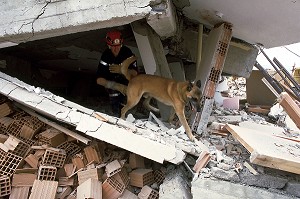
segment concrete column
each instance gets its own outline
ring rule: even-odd
[[[150,26],[146,24],[142,24],[142,22],[135,22],[131,24],[137,44],[145,70],[146,74],[152,74],[168,78],[172,78],[171,72],[168,64],[162,44],[160,38],[153,30]],[[161,116],[163,120],[167,121],[170,115],[171,108],[159,102],[158,104],[160,111]]]
[[[198,68],[196,76],[196,80],[200,80],[204,86],[200,88],[203,92],[203,97],[201,101],[202,108],[201,112],[197,113],[191,120],[192,122],[192,129],[199,134],[205,129],[208,123],[208,120],[212,110],[214,99],[214,95],[217,84],[223,69],[229,46],[232,34],[232,28],[231,24],[224,23],[218,27],[214,28],[209,34],[207,44],[208,44],[204,55],[199,68]]]

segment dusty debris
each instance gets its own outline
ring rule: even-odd
[[[35,181],[55,181],[59,184],[51,184],[52,188],[56,190],[55,198],[75,198],[84,195],[90,197],[95,197],[102,194],[102,198],[152,198],[163,198],[174,197],[174,187],[176,196],[192,198],[190,183],[202,179],[220,179],[237,183],[247,183],[252,186],[274,189],[282,192],[288,190],[296,194],[292,187],[299,185],[297,175],[289,175],[293,171],[290,164],[285,164],[284,168],[279,165],[274,168],[267,157],[262,164],[255,159],[261,160],[261,153],[256,155],[257,151],[250,152],[241,140],[235,138],[224,126],[240,125],[237,127],[252,129],[257,128],[278,139],[286,139],[293,142],[298,139],[295,131],[291,132],[281,127],[271,125],[269,116],[264,112],[250,110],[246,108],[242,110],[233,110],[222,107],[215,107],[211,115],[211,121],[197,143],[190,142],[182,129],[162,122],[154,114],[144,120],[131,117],[126,122],[102,113],[90,116],[84,116],[89,122],[92,117],[92,122],[88,124],[81,123],[79,127],[85,134],[78,131],[71,125],[54,123],[29,110],[22,112],[17,107],[11,106],[18,110],[6,111],[2,119],[0,118],[1,145],[6,150],[0,154],[4,159],[5,165],[1,169],[6,171],[1,173],[13,180],[9,182],[7,178],[1,178],[7,188],[3,195],[15,194],[21,189],[29,196],[33,192],[22,185],[28,185],[32,187]],[[275,142],[272,147],[278,148],[278,153],[283,154],[287,153],[295,158],[299,157],[299,144],[286,146],[280,142]],[[177,159],[173,163],[158,156],[160,152],[168,155],[164,150],[165,145],[174,146]],[[120,140],[112,145],[104,140],[111,142],[106,136],[110,136]],[[290,169],[279,177],[271,177],[279,170],[286,170]],[[148,149],[145,143],[150,141],[157,144],[155,148]],[[7,134],[7,129],[16,130],[17,134],[13,134],[16,139]],[[101,123],[101,130],[95,127],[96,121]],[[6,158],[14,158],[14,163],[7,162]],[[42,124],[34,122],[29,123],[24,121],[34,121],[38,119]],[[133,140],[133,136],[139,136],[143,139]],[[253,139],[262,139],[260,133]],[[254,179],[263,179],[263,183],[259,183]],[[26,182],[21,176],[29,176]],[[278,183],[271,183],[270,180],[278,180]],[[284,185],[290,183],[289,190]],[[109,134],[102,133],[109,130]],[[246,163],[250,160],[251,165]],[[129,147],[140,147],[135,149]],[[33,124],[38,124],[36,128]],[[122,132],[120,134],[113,131]],[[92,193],[98,193],[96,196]]]

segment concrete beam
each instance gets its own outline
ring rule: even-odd
[[[8,2],[6,1],[0,3],[0,12],[3,17],[0,23],[0,42],[12,42],[17,43],[34,40],[41,39],[73,33],[123,25],[143,18],[151,12],[150,1],[144,1],[140,0],[136,1],[124,0],[117,0],[107,1],[103,0],[95,1],[80,1],[74,0],[62,1],[40,0],[28,1],[16,0]]]
[[[168,1],[163,1],[156,5],[152,5],[152,10],[147,18],[147,22],[154,30],[158,35],[164,39],[165,38],[176,35],[177,30],[177,26],[178,22],[176,12],[176,10],[173,4],[170,0],[166,0]]]

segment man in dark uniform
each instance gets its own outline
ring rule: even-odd
[[[100,61],[98,66],[97,77],[97,84],[104,86],[108,92],[114,116],[120,117],[120,111],[125,99],[124,92],[122,93],[116,87],[118,83],[123,85],[127,85],[128,81],[122,73],[121,70],[121,65],[123,61],[130,57],[135,56],[132,52],[128,47],[123,45],[123,38],[121,32],[115,30],[107,33],[106,36],[106,42],[108,47],[103,53]],[[128,69],[128,73],[133,76],[137,76],[137,64],[135,60],[134,62],[129,65]]]

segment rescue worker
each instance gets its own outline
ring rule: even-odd
[[[132,52],[128,47],[123,45],[123,38],[121,32],[116,30],[107,32],[106,37],[106,43],[108,47],[103,53],[101,57],[98,67],[97,76],[97,84],[105,87],[109,95],[112,111],[114,116],[120,117],[120,112],[126,98],[125,95],[125,87],[122,85],[127,85],[128,81],[122,73],[121,69],[121,65],[123,61],[130,57],[135,56]],[[128,73],[133,76],[137,76],[137,62],[135,61],[129,65],[128,69]]]

